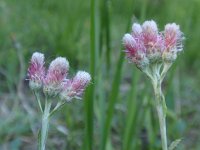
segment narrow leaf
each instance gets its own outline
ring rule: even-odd
[[[39,130],[38,137],[38,150],[40,150],[41,146],[41,130]]]

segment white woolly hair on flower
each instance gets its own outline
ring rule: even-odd
[[[125,46],[129,46],[133,47],[136,42],[134,38],[131,36],[133,35],[131,35],[127,33],[126,33],[123,38],[123,43]]]
[[[132,26],[132,29],[133,35],[137,36],[138,35],[142,33],[142,28],[140,24],[136,23],[135,22]]]
[[[152,20],[148,21],[145,21],[142,26],[142,29],[146,32],[153,32],[157,33],[158,32],[158,28],[156,22]]]
[[[170,30],[179,31],[180,30],[180,26],[175,23],[169,23],[165,25],[165,31]]]
[[[32,62],[36,61],[41,64],[45,63],[44,62],[44,54],[38,52],[34,52],[31,59]]]
[[[89,73],[85,71],[78,71],[75,77],[76,80],[79,80],[85,83],[82,84],[87,84],[91,81],[91,77]]]
[[[49,71],[56,70],[60,70],[61,69],[62,70],[66,70],[66,72],[69,68],[69,63],[67,59],[63,57],[57,57],[57,58],[53,60],[50,64],[49,69]]]
[[[34,52],[31,58],[30,64],[28,69],[28,73],[27,76],[28,74],[29,84],[30,88],[34,90],[37,90],[41,88],[43,83],[42,84],[45,75],[44,60],[44,54],[38,52]]]
[[[66,81],[62,91],[59,95],[61,99],[61,100],[65,100],[69,102],[74,98],[79,99],[81,99],[83,93],[87,85],[90,83],[91,79],[91,78],[90,74],[84,71],[78,71],[73,79],[71,80]]]
[[[169,23],[165,25],[165,28],[164,32],[165,36],[169,38],[171,37],[171,41],[167,41],[170,42],[176,42],[173,44],[176,44],[177,52],[180,51],[184,50],[183,49],[183,43],[182,43],[184,39],[183,33],[181,32],[180,27],[180,26],[175,23]]]

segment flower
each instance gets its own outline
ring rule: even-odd
[[[61,93],[60,94],[60,99],[64,100],[69,101],[74,98],[81,99],[81,97],[86,87],[90,82],[91,81],[91,77],[90,74],[84,71],[78,71],[74,78],[70,80],[66,80],[63,84],[63,89]]]
[[[141,36],[142,32],[142,28],[140,24],[136,23],[135,22],[132,26],[132,34],[134,38],[138,38],[138,40]]]
[[[155,21],[151,20],[152,21],[145,21],[142,26],[143,41],[145,46],[148,48],[148,47],[152,47],[150,48],[155,47],[153,46],[157,44],[158,34],[158,30],[157,25]]]
[[[138,68],[146,68],[144,67],[148,66],[149,62],[147,58],[146,59],[146,54],[144,45],[143,44],[139,39],[140,38],[135,38],[131,35],[129,34],[125,34],[123,38],[123,42],[125,46],[126,50],[125,51],[127,55],[128,58],[135,63]],[[137,34],[139,36],[136,32],[135,34]]]
[[[143,42],[146,49],[146,53],[149,60],[153,62],[158,61],[159,61],[162,55],[162,52],[164,48],[162,36],[161,35],[158,31],[157,25],[155,21],[151,20],[152,21],[145,21],[142,26],[143,31],[142,34],[142,42]]]
[[[146,21],[141,25],[135,22],[132,26],[132,34],[126,33],[123,38],[123,43],[126,49],[125,50],[126,55],[128,59],[135,63],[138,68],[142,70],[145,70],[149,65],[158,64],[162,64],[162,62],[171,63],[176,59],[177,55],[178,52],[182,51],[183,47],[182,43],[183,39],[183,35],[181,31],[180,30],[179,26],[174,23],[165,25],[165,29],[164,32],[159,32],[158,29],[156,22],[152,20],[148,21]]]
[[[178,51],[182,51],[183,47],[182,48],[182,43],[183,35],[181,31],[180,32],[180,28],[179,25],[178,25],[174,23],[170,23],[172,24],[167,24],[165,27],[164,33],[165,43],[166,49],[170,50],[171,49],[176,49]]]
[[[62,83],[65,79],[67,75],[67,73],[69,69],[69,62],[65,59],[67,58],[59,57],[57,58],[51,62],[46,76],[44,82],[44,93],[45,93],[51,96],[55,96],[60,92]]]
[[[34,52],[36,53],[33,53],[30,63],[28,70],[28,74],[29,84],[30,88],[34,90],[37,90],[41,88],[43,84],[43,82],[45,75],[44,58],[44,54],[38,52]]]
[[[178,25],[174,23],[170,23],[172,24],[168,24],[165,26],[164,35],[164,39],[165,49],[163,55],[163,57],[164,61],[168,62],[172,62],[176,59],[177,55],[177,53],[183,50],[183,46],[182,42],[184,38],[183,39],[183,34],[180,30],[180,29],[179,25]]]

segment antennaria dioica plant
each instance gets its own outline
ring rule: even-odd
[[[76,75],[71,79],[68,79],[67,76],[69,68],[69,62],[63,57],[58,57],[50,63],[48,70],[46,71],[44,64],[44,55],[41,53],[35,52],[32,56],[28,70],[28,74],[29,84],[30,87],[34,93],[38,102],[40,110],[42,114],[42,124],[41,129],[38,136],[38,143],[39,141],[38,148],[40,150],[45,150],[46,143],[48,134],[49,124],[50,117],[61,107],[67,102],[71,102],[73,98],[81,99],[83,93],[86,87],[90,82],[91,79],[90,74],[84,71],[78,71]],[[45,97],[43,102],[40,97],[40,93],[43,93],[44,97]],[[56,103],[55,106],[52,104]],[[54,99],[58,99],[57,101]]]
[[[182,42],[184,38],[183,34],[180,30],[179,26],[174,23],[167,24],[163,32],[159,32],[157,26],[156,22],[152,21],[146,21],[141,25],[137,23],[133,23],[131,34],[125,34],[123,38],[123,42],[126,49],[125,52],[128,59],[132,62],[136,64],[137,68],[146,74],[150,79],[153,86],[155,97],[155,105],[157,112],[159,121],[161,137],[162,145],[163,150],[173,150],[180,141],[181,140],[177,140],[171,144],[169,148],[167,142],[166,119],[166,114],[167,108],[164,95],[163,96],[161,85],[162,87],[162,82],[167,72],[177,57],[177,54],[183,50],[183,46]]]

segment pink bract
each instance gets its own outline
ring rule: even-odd
[[[73,79],[69,80],[66,80],[63,84],[63,90],[60,94],[61,99],[67,100],[71,100],[73,98],[78,98],[80,99],[86,87],[90,82],[91,81],[91,77],[90,74],[84,71],[78,71],[76,75]]]
[[[30,83],[32,87],[33,89],[35,85],[36,86],[41,87],[43,83],[44,77],[45,79],[45,74],[44,59],[44,55],[41,53],[36,52],[34,53],[33,53],[30,63],[28,70],[28,78],[30,81]],[[38,87],[35,87],[36,89]]]
[[[62,81],[66,78],[67,73],[69,69],[69,64],[67,60],[65,59],[67,58],[59,57],[57,58],[51,62],[51,63],[48,70],[45,80],[44,84],[47,85],[59,84],[63,82]]]
[[[165,46],[167,50],[174,49],[176,49],[178,51],[182,51],[182,42],[183,38],[182,33],[180,30],[180,29],[179,25],[177,25],[174,23],[170,24],[167,24],[165,27],[164,36],[165,40],[164,38],[165,42]]]

